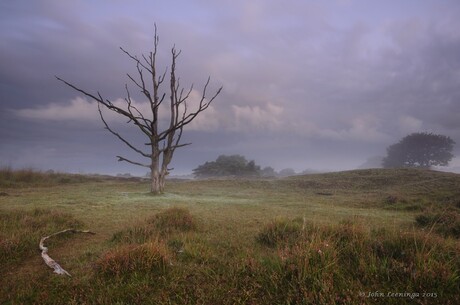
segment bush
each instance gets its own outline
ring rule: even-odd
[[[243,177],[260,176],[260,166],[256,165],[253,160],[247,161],[245,157],[240,155],[220,155],[215,161],[207,162],[192,170],[194,175],[199,178],[232,176]]]

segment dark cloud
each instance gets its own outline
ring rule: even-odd
[[[153,22],[157,23],[160,36],[159,62],[163,70],[169,64],[169,50],[174,44],[183,51],[177,65],[183,84],[194,83],[197,90],[211,74],[213,90],[222,84],[225,90],[203,119],[195,124],[186,136],[196,144],[177,154],[175,169],[186,171],[222,153],[241,153],[266,165],[297,168],[341,169],[359,166],[370,156],[385,154],[385,147],[412,131],[429,131],[449,135],[460,144],[460,24],[458,17],[460,6],[456,1],[427,1],[423,3],[382,2],[376,6],[365,1],[333,1],[326,3],[311,1],[201,1],[153,4],[148,1],[139,1],[134,5],[122,1],[102,2],[15,1],[0,4],[0,117],[0,156],[3,162],[78,171],[129,171],[130,167],[114,162],[117,148],[129,154],[120,143],[103,131],[102,125],[91,112],[90,101],[75,102],[78,95],[53,78],[58,75],[88,90],[101,92],[105,97],[115,100],[125,97],[124,85],[127,81],[126,73],[136,73],[131,61],[119,49],[120,45],[136,54],[149,51],[152,44]],[[139,95],[135,95],[139,103],[144,102]]]

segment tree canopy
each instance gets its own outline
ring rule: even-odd
[[[452,151],[455,143],[451,138],[447,136],[428,133],[413,133],[403,138],[397,143],[392,145],[387,148],[387,155],[383,160],[382,164],[385,168],[408,167],[430,168],[432,166],[447,166],[453,157]]]
[[[259,176],[260,172],[260,166],[256,165],[254,160],[248,161],[244,156],[238,155],[220,155],[215,161],[207,162],[193,169],[193,173],[196,177],[201,178],[212,177],[235,176],[241,176],[245,177],[252,176]]]

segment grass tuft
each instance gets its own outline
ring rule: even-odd
[[[157,236],[158,234],[157,230],[151,226],[147,225],[136,226],[119,231],[113,234],[111,241],[115,243],[141,244],[144,243]]]
[[[352,304],[366,301],[358,296],[361,291],[435,291],[438,295],[452,299],[459,295],[459,261],[456,253],[460,250],[458,243],[448,243],[443,238],[417,231],[402,234],[394,230],[382,229],[369,230],[362,224],[349,221],[333,226],[323,226],[307,225],[308,229],[301,234],[295,233],[297,239],[292,243],[282,243],[274,250],[275,257],[271,257],[253,271],[259,283],[263,283],[265,292],[277,297],[274,301],[289,304]],[[273,222],[261,231],[264,232],[274,227]]]
[[[30,168],[15,170],[9,167],[0,168],[0,187],[17,188],[35,186],[51,186],[75,183],[81,183],[91,181],[97,181],[97,178],[74,174],[60,173],[52,171],[44,172]]]
[[[300,219],[296,219],[291,221],[286,219],[279,219],[273,221],[266,225],[264,229],[258,234],[256,239],[259,243],[270,247],[274,247],[280,245],[280,244],[291,243],[298,239],[300,237],[302,230],[302,223]]]
[[[191,214],[189,210],[183,208],[177,207],[172,207],[155,215],[148,220],[148,223],[151,225],[162,234],[166,234],[174,232],[185,232],[194,230],[198,227],[195,219]]]
[[[139,225],[116,232],[112,237],[110,241],[117,243],[132,243],[141,244],[153,239],[170,234],[178,232],[187,232],[196,229],[197,225],[196,221],[187,209],[175,207],[164,210],[147,219],[146,224]]]
[[[100,257],[95,264],[96,266],[96,272],[104,276],[114,276],[119,277],[129,275],[135,273],[145,273],[157,275],[163,274],[166,270],[170,259],[167,247],[161,240],[152,240],[141,245],[124,245],[107,252]]]
[[[443,236],[448,237],[460,238],[460,213],[456,210],[447,210],[443,212],[431,212],[418,215],[415,219],[418,226],[420,227],[429,229]]]

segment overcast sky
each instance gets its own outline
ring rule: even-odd
[[[170,49],[175,44],[182,52],[177,64],[177,71],[185,87],[194,82],[195,95],[199,95],[207,77],[211,75],[211,90],[224,86],[222,93],[205,113],[185,131],[185,140],[194,144],[177,150],[172,166],[177,174],[189,173],[193,168],[222,154],[241,154],[263,166],[271,166],[278,170],[289,167],[295,169],[340,170],[357,168],[369,158],[386,155],[386,147],[412,132],[432,132],[450,136],[457,143],[454,154],[460,154],[460,0],[406,0],[402,1],[334,0],[325,1],[261,0],[88,1],[31,1],[0,1],[0,166],[27,167],[86,173],[145,173],[145,169],[117,161],[115,155],[133,156],[129,149],[103,128],[95,103],[55,80],[56,75],[90,92],[97,92],[114,101],[125,98],[124,84],[129,83],[126,73],[136,72],[132,62],[118,47],[122,47],[135,54],[149,53],[152,46],[155,21],[160,35],[158,67],[162,72],[170,63]],[[135,141],[142,141],[140,132],[113,118],[108,118],[114,128]],[[460,159],[453,159],[452,166],[460,166]],[[137,97],[136,102],[141,108],[145,101]]]

